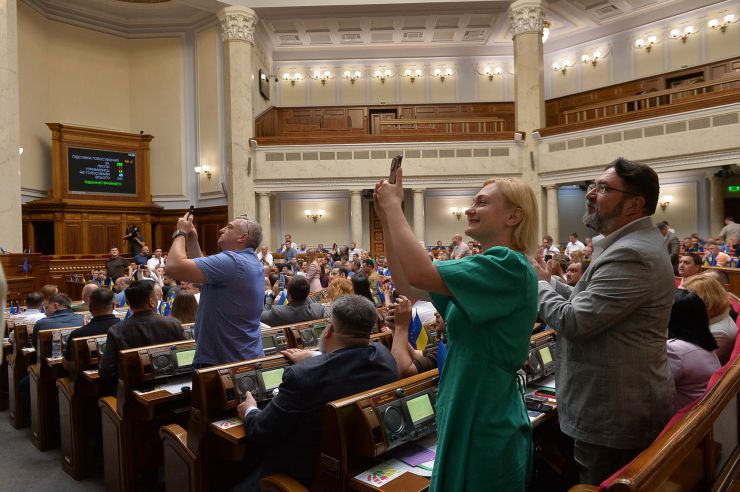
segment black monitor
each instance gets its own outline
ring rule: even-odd
[[[68,185],[70,193],[89,194],[110,194],[136,196],[136,152],[120,152],[105,150],[68,147],[68,173],[69,181]]]

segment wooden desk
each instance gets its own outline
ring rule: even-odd
[[[198,492],[212,490],[229,490],[243,475],[242,463],[247,453],[244,430],[236,414],[236,408],[241,399],[243,388],[253,386],[242,382],[242,378],[251,378],[258,403],[262,407],[272,398],[272,392],[262,388],[259,373],[289,366],[291,362],[282,354],[257,359],[196,370],[193,380],[190,420],[186,429],[178,425],[169,425],[162,428],[159,433],[164,445],[165,477],[168,491],[187,492]],[[230,428],[216,423],[233,419]]]
[[[39,450],[44,451],[59,444],[59,412],[57,399],[56,380],[66,374],[61,358],[52,359],[52,340],[54,336],[60,336],[62,341],[66,341],[70,333],[79,327],[43,330],[38,332],[37,363],[29,368],[31,399],[31,415],[32,441]],[[67,342],[63,342],[61,349],[63,354]]]
[[[18,390],[19,381],[28,374],[28,367],[36,363],[36,352],[30,345],[30,335],[33,330],[33,325],[13,325],[10,321],[7,326],[13,330],[11,340],[13,347],[13,353],[7,356],[8,368],[7,366],[8,374],[9,418],[12,426],[17,429],[25,427],[30,424],[30,414],[26,411],[22,403]]]
[[[70,341],[70,359],[66,361],[68,370],[67,376],[59,378],[56,382],[58,394],[60,425],[60,437],[62,453],[62,466],[65,472],[78,481],[91,475],[96,467],[102,464],[100,457],[102,446],[101,420],[97,401],[99,397],[99,378],[97,369],[106,340],[106,335],[77,338]]]
[[[192,367],[177,368],[186,372],[167,375],[167,370],[158,369],[153,362],[161,356],[169,357],[170,365],[166,366],[173,369],[177,351],[195,350],[195,341],[188,340],[120,351],[118,366],[119,379],[117,397],[104,397],[99,400],[103,441],[103,458],[106,491],[135,491],[142,487],[138,474],[142,472],[156,473],[158,467],[163,461],[161,441],[158,437],[158,431],[161,426],[175,423],[186,426],[190,405],[190,392],[171,393],[166,391],[156,390],[156,386],[168,383],[173,379],[190,378],[192,374]]]
[[[702,271],[711,270],[709,269],[719,270],[723,272],[728,276],[730,283],[730,291],[736,296],[740,296],[740,268],[716,267],[702,267]]]
[[[9,340],[3,340],[2,362],[0,364],[0,411],[8,410],[9,398],[8,369],[8,356],[12,351],[12,345]]]

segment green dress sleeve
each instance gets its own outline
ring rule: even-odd
[[[525,295],[529,284],[528,279],[533,278],[534,273],[530,264],[523,255],[505,247],[492,247],[482,254],[470,256],[457,260],[438,262],[435,265],[445,285],[452,295],[448,297],[438,293],[430,292],[433,304],[438,311],[444,315],[452,302],[471,324],[484,323],[493,318],[500,318],[512,313],[520,303],[521,296]]]

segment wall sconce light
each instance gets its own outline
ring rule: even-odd
[[[715,30],[719,29],[724,34],[729,26],[735,19],[735,14],[728,14],[723,17],[723,21],[720,25],[720,21],[716,18],[714,18],[708,21],[707,26]]]
[[[543,30],[541,38],[542,43],[544,44],[547,40],[549,37],[551,25],[552,24],[548,21],[544,21],[543,24]]]
[[[380,80],[381,84],[384,84],[386,79],[392,77],[392,73],[390,69],[386,69],[383,71],[379,70],[375,70],[374,75],[376,78]]]
[[[415,69],[413,72],[411,69],[407,69],[404,71],[404,75],[411,81],[412,85],[416,79],[422,77],[422,70],[420,69]]]
[[[685,44],[689,36],[695,32],[693,26],[689,25],[683,29],[683,35],[681,30],[676,28],[671,30],[670,33],[671,38],[678,40],[679,38]]]
[[[494,68],[489,65],[488,65],[484,68],[484,72],[481,75],[488,77],[488,78],[491,83],[495,76],[501,76],[503,73],[503,69],[499,66]]]
[[[450,207],[449,211],[452,215],[456,217],[458,221],[460,221],[462,216],[464,213],[464,209],[456,207]]]
[[[199,175],[204,174],[205,174],[210,182],[212,175],[211,169],[210,171],[210,166],[206,164],[203,164],[199,166],[195,166],[194,169],[195,173]]]
[[[453,75],[453,70],[450,68],[445,68],[444,70],[440,68],[436,68],[433,73],[434,76],[439,78],[441,82],[444,82],[445,78]]]
[[[358,71],[353,72],[349,71],[345,71],[343,75],[344,75],[344,78],[349,80],[351,84],[354,84],[357,79],[361,78],[362,74],[362,72]]]
[[[304,212],[305,216],[309,219],[313,220],[314,224],[315,223],[326,213],[323,209],[319,209],[315,211],[314,211],[310,209],[305,209]]]
[[[646,41],[641,38],[637,39],[634,44],[636,48],[641,49],[645,48],[646,52],[650,52],[652,48],[657,42],[657,37],[654,35],[649,35]]]
[[[591,55],[585,54],[581,56],[581,59],[583,63],[591,63],[594,68],[597,64],[598,60],[602,58],[603,56],[601,52],[599,51],[594,51]]]
[[[19,155],[22,155],[24,151],[23,147],[19,147],[18,149],[19,153]]]
[[[327,80],[331,78],[331,75],[332,77],[331,71],[327,70],[322,73],[322,72],[318,70],[313,72],[313,78],[320,81],[323,85],[325,85]]]
[[[552,70],[555,71],[560,71],[564,76],[566,73],[568,68],[572,67],[573,63],[569,60],[568,61],[567,59],[562,61],[562,63],[558,62],[554,62],[552,65]]]
[[[294,86],[296,82],[302,80],[303,76],[300,72],[295,72],[291,77],[291,74],[286,72],[282,76],[284,81],[290,81],[291,85]]]
[[[663,195],[659,200],[659,204],[662,210],[665,211],[670,203],[674,200],[673,199],[672,195]]]

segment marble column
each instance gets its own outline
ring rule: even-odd
[[[362,248],[363,229],[362,210],[362,190],[351,190],[351,207],[350,211],[351,215],[351,233],[350,240],[355,242],[359,248]]]
[[[249,141],[254,135],[254,125],[252,95],[252,52],[254,48],[254,38],[257,16],[253,10],[240,6],[229,6],[218,12],[222,39],[224,46],[224,75],[226,122],[226,155],[227,173],[226,178],[228,194],[228,211],[230,219],[243,213],[251,218],[255,217],[254,166],[254,156],[250,149]]]
[[[709,181],[710,187],[709,193],[710,197],[710,220],[708,230],[709,234],[713,237],[719,234],[719,232],[724,225],[725,212],[724,209],[724,184],[722,178],[712,175],[707,177]]]
[[[523,180],[535,190],[541,190],[538,177],[539,149],[538,143],[532,136],[532,132],[545,126],[544,82],[542,33],[545,14],[543,6],[545,0],[517,0],[510,5],[510,18],[513,35],[515,72],[514,82],[515,120],[515,129],[526,134],[518,152]],[[540,209],[538,220],[542,231],[541,193],[536,193]]]
[[[272,244],[271,216],[270,215],[270,198],[271,194],[268,192],[262,192],[257,194],[259,203],[258,214],[258,220],[262,227],[263,237],[262,244],[268,244],[272,251],[278,250],[278,244]]]
[[[546,186],[547,206],[547,226],[544,230],[544,233],[552,236],[555,244],[559,245],[560,241],[559,234],[559,220],[558,197],[558,188],[555,184]]]
[[[418,240],[425,241],[425,214],[424,189],[413,189],[413,230]]]
[[[10,252],[22,252],[21,185],[20,167],[21,159],[19,153],[20,137],[18,75],[17,12],[17,0],[7,0],[0,3],[0,177],[0,230],[2,234],[0,246]]]

